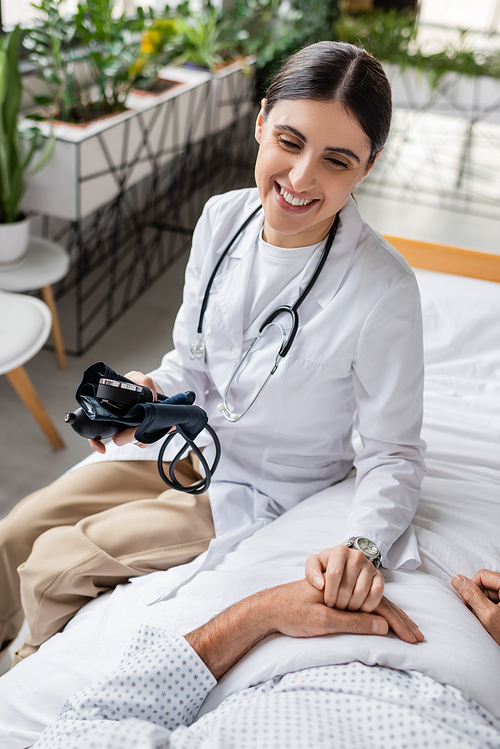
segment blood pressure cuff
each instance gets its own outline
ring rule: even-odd
[[[172,426],[177,426],[193,441],[205,427],[209,417],[203,409],[192,404],[195,395],[191,393],[181,393],[150,403],[139,403],[130,407],[128,411],[117,414],[117,412],[96,398],[97,389],[101,378],[106,378],[134,384],[131,380],[117,373],[104,362],[97,362],[86,369],[74,396],[87,417],[93,421],[112,422],[123,425],[123,429],[130,427],[138,427],[134,437],[141,443],[152,444],[167,434]]]

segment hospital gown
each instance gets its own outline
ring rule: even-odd
[[[46,728],[35,747],[40,749],[319,749],[326,747],[333,749],[406,749],[449,748],[500,749],[500,722],[455,688],[443,685],[417,672],[406,672],[353,662],[348,664],[307,669],[278,677],[230,696],[215,709],[193,722],[206,696],[216,684],[214,677],[185,639],[179,634],[144,626],[138,632],[120,667],[108,677],[82,691],[68,700],[58,720]]]

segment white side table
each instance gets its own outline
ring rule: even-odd
[[[44,407],[37,392],[23,365],[34,357],[45,343],[50,334],[52,323],[51,313],[46,304],[37,298],[23,294],[0,291],[0,375],[5,374],[10,383],[41,428],[55,449],[63,448],[64,444],[50,416]]]
[[[41,237],[33,236],[30,241],[27,253],[24,260],[14,266],[2,267],[0,264],[0,289],[13,292],[22,292],[40,289],[44,300],[52,314],[52,335],[57,358],[60,368],[66,368],[66,356],[53,292],[52,285],[63,278],[68,272],[70,264],[69,254],[61,245]]]

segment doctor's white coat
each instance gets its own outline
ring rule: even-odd
[[[385,568],[415,568],[420,561],[411,523],[417,504],[424,471],[424,444],[420,437],[422,416],[423,356],[420,302],[416,279],[403,257],[362,220],[352,199],[342,208],[337,235],[322,273],[299,311],[300,327],[293,346],[249,412],[238,423],[227,422],[217,409],[230,378],[263,320],[277,305],[294,303],[315,269],[322,247],[315,252],[300,276],[277,293],[274,302],[244,332],[243,311],[246,288],[264,216],[259,212],[230,250],[213,283],[203,325],[206,359],[190,359],[190,342],[195,341],[200,310],[207,283],[221,253],[240,225],[260,202],[257,189],[245,189],[210,198],[194,232],[191,255],[187,268],[183,302],[174,327],[174,348],[151,375],[167,395],[192,389],[222,444],[222,457],[209,492],[219,548],[230,545],[307,497],[346,477],[354,464],[357,470],[355,497],[342,536],[366,535],[380,547]],[[242,413],[267,376],[280,343],[271,330],[256,353],[252,353],[228,395],[232,410]],[[134,581],[150,603],[167,594],[189,574],[188,570],[172,571],[165,585],[154,585],[155,574]],[[146,448],[108,446],[107,454],[85,460],[156,459],[161,442]],[[351,441],[353,426],[361,436],[362,448],[356,457]],[[205,454],[210,465],[214,452],[208,440]],[[194,572],[201,564],[184,565]]]

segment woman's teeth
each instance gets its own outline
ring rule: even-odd
[[[301,206],[310,204],[314,200],[310,199],[302,199],[295,197],[291,195],[281,186],[280,193],[286,202],[292,205],[297,206]]]

